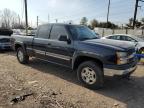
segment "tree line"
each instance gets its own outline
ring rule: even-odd
[[[94,19],[89,22],[91,23],[88,23],[88,19],[85,17],[83,17],[80,22],[81,25],[83,25],[87,26],[92,29],[97,28],[95,27],[104,28],[116,29],[120,28],[118,29],[122,28],[131,29],[133,28],[133,18],[130,18],[128,23],[120,27],[119,25],[115,24],[114,23],[109,21],[108,23],[106,22],[99,22],[98,20]],[[144,29],[144,18],[143,18],[139,21],[140,20],[136,20],[136,27],[134,28],[140,28]]]

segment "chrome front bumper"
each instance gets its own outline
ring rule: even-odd
[[[105,68],[104,71],[104,75],[109,76],[120,75],[118,76],[122,75],[131,74],[137,69],[137,66],[134,66],[134,67],[124,70],[118,70]]]

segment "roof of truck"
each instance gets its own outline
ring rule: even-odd
[[[39,26],[48,25],[67,25],[78,26],[82,26],[84,25],[72,24],[60,23],[47,23],[49,24],[44,24]]]

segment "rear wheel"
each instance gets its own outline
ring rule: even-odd
[[[98,89],[102,87],[103,87],[104,79],[104,75],[102,70],[99,65],[92,61],[89,61],[82,63],[78,68],[77,74],[78,78],[84,85],[85,86],[91,89]]]
[[[17,57],[18,61],[22,64],[24,64],[28,63],[29,60],[29,56],[27,55],[22,47],[19,47],[17,50]]]

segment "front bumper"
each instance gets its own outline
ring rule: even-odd
[[[135,66],[128,69],[124,70],[118,70],[105,68],[104,71],[104,75],[109,76],[115,76],[116,75],[121,76],[129,74],[132,74],[137,68],[137,66]]]
[[[118,65],[113,66],[111,67],[109,69],[107,65],[104,69],[104,75],[111,76],[118,75],[122,75],[120,76],[124,75],[131,74],[137,69],[137,63],[139,62],[136,61],[132,63],[119,66],[120,65]]]

